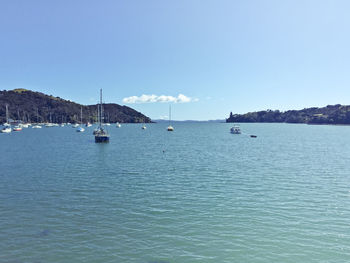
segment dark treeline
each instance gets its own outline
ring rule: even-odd
[[[61,98],[43,94],[43,93],[22,89],[15,89],[17,90],[5,91],[0,91],[0,123],[4,123],[6,120],[6,105],[8,105],[9,114],[9,118],[13,120],[20,120],[26,122],[50,122],[57,123],[68,122],[73,123],[80,122],[80,112],[81,106],[83,113],[83,123],[97,121],[97,105],[81,105]],[[105,122],[138,123],[144,122],[147,123],[151,122],[150,118],[135,110],[129,107],[116,104],[103,104]]]
[[[338,104],[336,105],[329,105],[325,107],[319,108],[315,107],[311,108],[306,108],[302,110],[291,110],[283,112],[276,110],[270,110],[254,112],[250,112],[245,114],[230,114],[229,118],[226,119],[226,122],[275,122],[296,123],[319,124],[350,124],[350,106],[346,106]]]

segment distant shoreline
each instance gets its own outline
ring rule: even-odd
[[[318,125],[350,125],[350,105],[343,105],[337,104],[335,105],[329,105],[325,107],[320,108],[316,107],[310,108],[306,108],[302,110],[290,110],[283,112],[276,110],[270,110],[254,112],[250,112],[245,114],[234,114],[233,115],[231,111],[229,118],[225,119],[227,123],[294,123],[300,123]]]

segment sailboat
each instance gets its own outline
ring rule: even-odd
[[[11,133],[12,130],[10,125],[9,123],[8,110],[8,106],[6,103],[6,121],[5,126],[4,128],[0,130],[1,133]]]
[[[109,142],[109,139],[110,137],[106,130],[103,128],[102,121],[103,112],[102,99],[102,89],[100,89],[100,93],[99,118],[98,117],[99,123],[98,127],[94,132],[95,138],[95,142],[98,143]]]
[[[167,131],[174,131],[174,129],[171,125],[170,122],[171,124],[171,107],[169,104],[169,126],[167,127]]]
[[[118,121],[116,124],[117,129],[118,128],[122,127],[121,126],[121,125]]]
[[[85,130],[83,127],[79,126],[76,131],[79,132],[84,132]],[[82,106],[81,109],[80,118],[80,122],[82,125]]]
[[[45,127],[54,127],[54,124],[52,122],[52,115],[50,110],[49,115],[50,116],[49,119],[50,122],[45,125]]]
[[[145,120],[143,120],[143,124],[141,128],[142,129],[144,130],[147,129],[147,128],[145,124]]]
[[[37,109],[37,114],[36,121],[37,123],[33,126],[31,127],[34,129],[42,128],[42,126],[38,125],[39,121],[39,117],[38,108]]]

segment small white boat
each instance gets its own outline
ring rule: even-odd
[[[76,128],[80,126],[78,125],[80,124],[76,123],[72,125],[72,128]]]
[[[88,122],[87,124],[86,122],[86,127],[91,127],[92,125],[92,124]]]
[[[39,129],[43,127],[39,125],[35,125],[31,127],[34,129]]]
[[[141,129],[145,129],[144,130],[148,128],[144,125],[141,127]]]
[[[79,132],[84,132],[85,130],[83,127],[79,127],[79,129],[78,127],[76,131]]]
[[[112,125],[110,123],[105,123],[104,125],[108,126]]]
[[[118,128],[122,127],[121,126],[121,125],[118,121],[116,124],[117,129]]]
[[[52,123],[48,123],[44,126],[49,128],[50,127],[54,127],[54,124]]]
[[[15,126],[13,129],[13,131],[22,131],[22,127],[18,125],[19,126]]]
[[[231,133],[234,134],[241,134],[241,130],[239,125],[234,125],[230,130]]]
[[[10,126],[5,126],[4,128],[0,130],[1,133],[11,133],[12,130]]]

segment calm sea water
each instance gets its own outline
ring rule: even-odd
[[[176,123],[174,133],[166,132],[166,124],[149,124],[147,130],[141,130],[141,125],[123,125],[120,129],[110,126],[111,140],[109,144],[95,144],[91,127],[84,133],[78,133],[70,127],[59,128],[25,129],[21,132],[9,134],[0,134],[1,155],[0,188],[0,263],[107,262],[164,263],[279,262],[348,262],[350,258],[350,126],[319,126],[276,124],[241,124],[243,135],[233,135],[229,133],[230,124],[206,123]],[[246,134],[257,134],[256,140]]]

